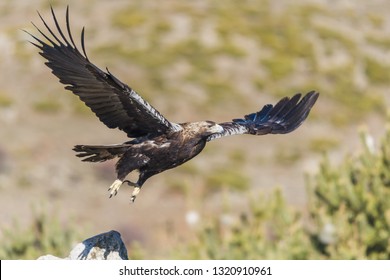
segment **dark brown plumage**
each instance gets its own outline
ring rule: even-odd
[[[108,71],[102,71],[89,60],[86,53],[84,42],[84,28],[81,33],[81,53],[75,45],[70,29],[69,18],[69,9],[66,10],[66,34],[62,31],[52,8],[51,11],[56,30],[53,31],[39,14],[44,26],[50,34],[48,35],[35,26],[44,39],[39,38],[29,33],[37,41],[31,43],[40,49],[40,53],[47,61],[45,63],[66,87],[80,98],[96,115],[107,127],[120,129],[126,133],[128,137],[133,139],[122,144],[108,145],[77,145],[73,148],[84,161],[99,162],[119,158],[116,166],[117,178],[109,188],[110,196],[115,195],[124,181],[135,188],[130,200],[134,201],[140,189],[147,179],[154,175],[182,164],[194,157],[202,151],[207,142],[221,137],[238,134],[248,134],[257,135],[289,133],[299,127],[307,117],[319,94],[313,91],[308,93],[301,98],[301,94],[296,94],[290,98],[286,97],[282,99],[274,106],[270,104],[266,105],[258,112],[247,115],[242,119],[234,119],[230,122],[217,124],[211,121],[206,121],[177,124],[169,121],[126,84],[120,81]],[[137,183],[124,180],[128,174],[137,169],[140,173]]]

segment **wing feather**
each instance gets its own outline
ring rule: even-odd
[[[241,134],[263,135],[266,134],[283,134],[291,132],[300,126],[307,117],[318,98],[319,92],[311,91],[302,98],[300,93],[296,94],[290,98],[286,97],[281,99],[276,105],[267,104],[258,112],[245,115],[243,119],[234,119],[230,122],[220,123],[224,130],[222,133],[216,133],[209,136],[208,141],[220,138],[226,136]]]
[[[106,73],[90,62],[86,53],[84,36],[85,32],[83,27],[81,34],[81,41],[82,51],[80,52],[75,43],[70,29],[69,10],[67,6],[66,15],[66,35],[62,30],[52,7],[51,12],[55,26],[55,30],[51,29],[47,23],[39,13],[38,14],[49,35],[46,34],[34,24],[33,25],[43,37],[43,40],[27,32],[36,41],[31,43],[40,49],[40,54],[47,60],[45,64],[51,69],[53,74],[58,77],[60,82],[65,85],[66,89],[71,91],[81,99],[96,115],[108,128],[117,128],[123,131],[130,137],[140,137],[152,133],[163,133],[169,131],[175,131],[181,129],[180,125],[170,122],[131,88],[122,82],[107,70]]]

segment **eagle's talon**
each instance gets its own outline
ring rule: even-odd
[[[110,198],[113,196],[116,196],[118,192],[119,189],[123,183],[124,182],[118,179],[116,180],[115,180],[111,186],[110,186],[108,190],[110,193],[109,199]]]
[[[135,200],[140,191],[141,187],[136,184],[135,188],[134,189],[130,200],[134,203]]]

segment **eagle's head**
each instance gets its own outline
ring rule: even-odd
[[[216,123],[212,121],[200,121],[198,122],[194,122],[182,124],[183,127],[186,134],[190,136],[197,136],[202,138],[207,137],[213,134],[218,133],[222,133],[223,131],[223,127]]]

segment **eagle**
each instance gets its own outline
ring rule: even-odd
[[[39,54],[46,59],[45,63],[62,84],[90,108],[103,124],[112,129],[116,128],[126,133],[129,140],[121,144],[105,145],[76,145],[73,149],[84,162],[102,162],[117,158],[116,169],[117,178],[108,189],[111,198],[116,195],[122,184],[126,183],[134,187],[131,197],[133,203],[147,179],[166,170],[174,168],[188,161],[198,155],[205,147],[208,142],[226,136],[246,134],[254,135],[277,134],[285,134],[294,130],[303,123],[318,98],[319,92],[311,91],[304,95],[300,93],[280,99],[275,105],[269,104],[263,106],[261,110],[227,122],[217,123],[209,120],[205,121],[177,123],[171,122],[140,96],[133,88],[122,82],[107,69],[103,71],[90,61],[86,52],[84,38],[85,28],[81,32],[81,51],[76,45],[71,32],[69,17],[69,6],[66,10],[66,32],[61,28],[54,11],[51,6],[51,16],[56,28],[51,28],[38,11],[39,17],[45,27],[46,33],[32,23],[41,36],[34,35],[26,31],[32,38],[30,42],[39,49]],[[126,179],[127,175],[134,171],[138,171],[139,175],[136,183]]]

